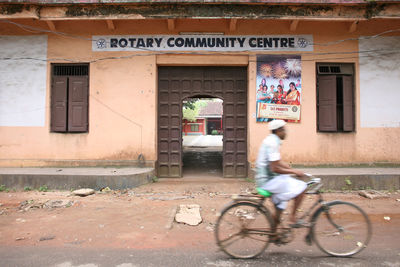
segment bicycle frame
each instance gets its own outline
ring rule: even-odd
[[[320,209],[326,209],[327,207],[326,203],[323,198],[322,193],[319,189],[322,187],[322,183],[318,183],[316,187],[311,191],[306,192],[306,194],[318,195],[318,198],[313,204],[299,219],[302,220],[309,218],[310,226],[305,226],[301,228],[309,228],[309,234],[311,234],[311,229],[313,225],[313,220]],[[258,205],[265,213],[271,214],[270,210],[263,204],[267,198],[257,195],[237,195],[233,197],[233,203],[244,202],[250,202]],[[259,233],[264,233],[271,236],[278,233],[273,233],[269,231],[264,231],[260,229],[252,229],[249,231]],[[328,220],[340,231],[341,227],[335,224],[331,219],[328,212],[327,214]],[[291,227],[285,227],[279,229],[294,229]],[[229,203],[228,206],[232,205],[232,203]]]

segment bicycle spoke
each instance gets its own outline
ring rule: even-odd
[[[265,239],[258,238],[252,235],[255,235],[255,234],[251,235],[250,233],[249,235],[247,236],[251,239],[263,242],[265,242]],[[257,234],[257,235],[261,235],[259,234]]]
[[[235,237],[240,237],[240,233],[238,233],[236,234],[231,236],[224,240],[221,240],[219,244],[220,246],[225,247],[225,248],[234,243],[233,240],[231,243],[225,244],[223,243],[227,242]]]
[[[225,222],[230,225],[234,225],[235,227],[239,229],[243,227],[240,225],[238,225],[232,222],[227,220],[228,219],[222,218],[221,221],[224,222]]]

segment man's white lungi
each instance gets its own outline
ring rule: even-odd
[[[272,201],[278,208],[282,210],[286,209],[289,200],[296,197],[300,194],[306,189],[307,185],[306,183],[300,180],[294,178],[287,174],[282,174],[276,176],[268,181],[264,184],[259,187],[274,194],[272,196]]]

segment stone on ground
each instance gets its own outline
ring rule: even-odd
[[[196,204],[184,205],[183,204],[179,206],[179,210],[175,216],[175,220],[179,223],[184,223],[192,226],[196,226],[202,222],[202,219],[200,213],[200,206]]]
[[[86,188],[82,188],[84,189],[79,189],[72,192],[73,195],[82,196],[87,196],[95,193],[95,190],[94,189]]]

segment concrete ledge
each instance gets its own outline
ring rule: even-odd
[[[400,190],[400,168],[298,168],[304,172],[321,178],[324,185],[323,188],[327,190],[355,190],[364,189],[387,190]],[[255,173],[255,169],[251,169],[251,177],[254,178]]]
[[[361,190],[365,189],[384,190],[400,190],[400,175],[317,175],[321,178],[324,185],[323,188],[325,189],[340,190]]]
[[[0,168],[0,185],[3,185],[7,188],[22,190],[26,187],[36,189],[42,186],[46,186],[50,189],[66,190],[82,188],[91,188],[97,190],[106,187],[113,189],[123,189],[136,187],[153,181],[154,173],[154,168]]]

